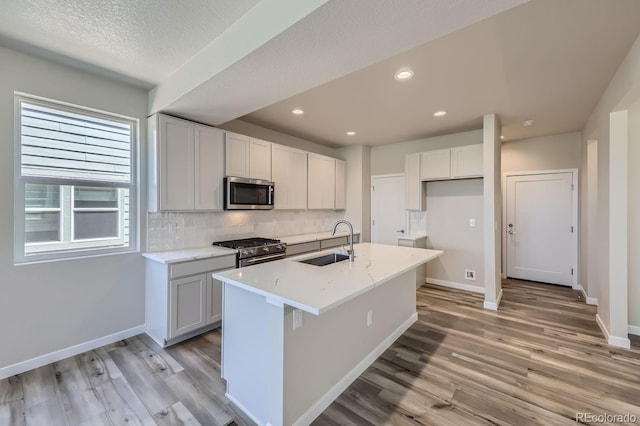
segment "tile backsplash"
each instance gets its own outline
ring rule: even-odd
[[[410,211],[408,221],[409,219],[409,232],[412,234],[426,234],[427,226],[426,227],[427,211]]]
[[[301,234],[330,231],[335,221],[344,218],[344,211],[284,211],[272,210],[270,211],[236,211],[193,213],[174,212],[170,213],[149,213],[147,224],[147,251],[151,252],[209,246],[213,241],[250,237],[263,237],[270,238]]]

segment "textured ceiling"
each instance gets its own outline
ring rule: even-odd
[[[146,87],[152,87],[164,80],[183,64],[224,31],[258,2],[258,0],[99,0],[0,0],[0,42],[26,49],[46,50],[78,62],[82,62],[121,75]]]
[[[480,128],[482,115],[495,112],[502,118],[503,132],[507,140],[580,130],[640,30],[640,0],[304,0],[104,0],[0,0],[0,43],[150,87],[150,113],[162,111],[216,126],[239,117],[249,122],[330,146],[391,143]],[[414,79],[400,83],[391,77],[403,65],[415,69]],[[305,109],[305,115],[296,118],[289,112],[296,106]],[[431,114],[441,108],[450,113],[438,120]],[[534,126],[522,128],[521,120],[534,119]],[[358,132],[353,138],[345,135],[349,129]]]
[[[534,0],[368,67],[251,113],[241,118],[245,121],[332,146],[355,144],[386,144],[481,128],[483,114],[495,112],[502,118],[505,141],[580,130],[640,31],[640,0],[601,1],[597,0]],[[416,73],[411,80],[399,82],[392,77],[400,67],[411,67]],[[449,112],[444,118],[435,118],[432,113],[442,108]],[[291,114],[292,108],[302,108],[306,114],[297,117]],[[523,127],[520,121],[534,119],[533,127]],[[356,136],[347,136],[346,131],[357,131]]]

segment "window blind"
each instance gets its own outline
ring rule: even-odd
[[[108,120],[34,104],[22,101],[20,105],[21,111],[21,176],[97,182],[116,184],[131,184],[131,138],[132,126],[126,123]]]

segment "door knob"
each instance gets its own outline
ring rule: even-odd
[[[405,233],[405,230],[403,229],[395,231],[403,234]]]

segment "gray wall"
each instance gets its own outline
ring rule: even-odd
[[[629,110],[630,129],[629,130],[629,165],[628,174],[629,183],[628,190],[628,248],[629,270],[628,305],[629,325],[636,327],[635,335],[640,329],[640,262],[636,261],[640,258],[640,191],[638,191],[638,185],[640,182],[640,150],[640,99]]]
[[[588,223],[588,215],[592,214],[596,216],[598,229],[592,234],[587,235],[583,226],[580,237],[583,245],[587,242],[598,249],[593,253],[589,253],[587,263],[595,262],[596,266],[593,276],[586,274],[584,262],[582,269],[582,283],[590,295],[594,292],[598,298],[598,313],[604,324],[614,336],[622,337],[626,335],[625,326],[629,324],[629,318],[620,318],[620,312],[627,311],[619,308],[624,304],[628,305],[629,296],[622,287],[632,287],[627,283],[609,282],[609,227],[611,226],[609,218],[609,136],[610,128],[609,121],[611,112],[627,108],[640,96],[640,37],[638,37],[590,116],[582,131],[583,152],[587,151],[586,147],[590,139],[598,140],[597,159],[597,194],[598,200],[597,211],[587,211],[586,197],[582,197],[580,219],[583,225]],[[629,191],[637,191],[637,181],[628,180]],[[629,170],[637,167],[636,158],[630,158]],[[637,259],[637,253],[635,259],[630,251],[628,258],[631,264]],[[582,155],[583,168],[586,168],[586,155]],[[625,297],[620,297],[622,289]]]
[[[2,345],[0,352],[0,368],[126,330],[144,324],[144,265],[140,253],[127,254],[17,266],[13,265],[14,143],[14,91],[18,91],[129,116],[140,120],[140,141],[145,142],[147,91],[1,47],[0,58],[2,73],[0,82],[0,195],[3,201],[0,205],[0,326]],[[146,225],[142,217],[139,225],[142,230]],[[139,193],[140,200],[146,200],[145,193]],[[139,152],[146,152],[142,145]]]
[[[447,281],[480,287],[484,287],[484,276],[483,255],[484,251],[483,224],[484,217],[483,208],[483,179],[465,179],[463,180],[437,181],[427,183],[426,196],[427,213],[426,217],[427,247],[445,251],[442,256],[433,260],[427,264],[427,278]],[[475,281],[465,279],[464,269],[475,270],[476,276]],[[472,218],[476,220],[476,227],[470,227],[468,221]]]
[[[581,168],[581,132],[568,133],[527,139],[503,143],[501,148],[502,158],[502,172],[547,170],[577,168]]]

